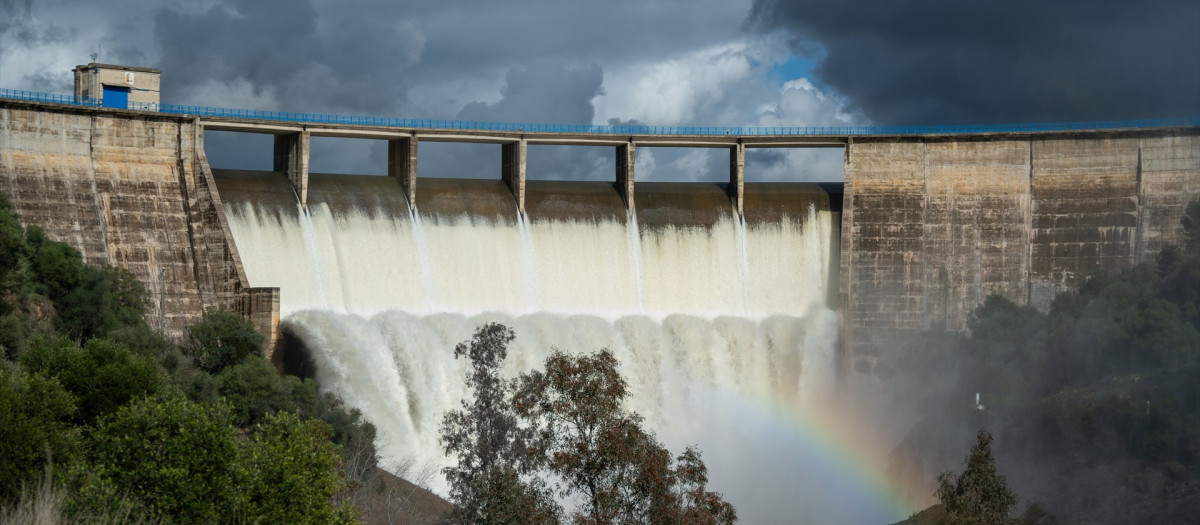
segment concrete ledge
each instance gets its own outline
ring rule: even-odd
[[[279,327],[280,305],[280,289],[273,287],[247,287],[234,298],[231,310],[251,320],[258,332],[264,335],[263,351],[266,358],[273,361],[280,339]]]

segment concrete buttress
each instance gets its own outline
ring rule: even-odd
[[[502,178],[504,182],[513,193],[519,214],[524,215],[526,170],[526,161],[527,143],[523,139],[515,142],[502,144]]]
[[[409,204],[410,211],[415,210],[416,204],[417,165],[418,139],[414,136],[388,140],[388,175],[399,180]]]
[[[745,149],[744,144],[738,143],[737,145],[730,147],[730,167],[729,184],[727,191],[733,203],[735,209],[739,217],[744,217]]]
[[[634,208],[634,197],[635,177],[636,145],[632,142],[616,146],[616,183],[618,191],[626,205],[627,212],[632,212]]]
[[[307,208],[307,197],[310,151],[310,136],[308,130],[299,132],[275,135],[274,142],[274,158],[273,171],[282,172],[293,185],[302,208]]]

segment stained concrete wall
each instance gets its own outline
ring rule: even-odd
[[[1000,136],[898,138],[855,138],[846,149],[846,178],[842,233],[840,303],[848,362],[858,371],[873,371],[904,338],[932,326],[964,331],[969,314],[990,294],[1000,294],[1018,303],[1046,309],[1056,294],[1079,284],[1096,270],[1114,270],[1152,259],[1166,243],[1178,243],[1182,232],[1179,219],[1188,202],[1200,197],[1200,130],[1193,129]]]
[[[207,307],[227,307],[253,318],[264,333],[273,336],[278,317],[278,289],[251,289],[243,272],[203,150],[202,129],[194,121],[180,117],[36,104],[0,99],[0,190],[8,195],[23,224],[41,226],[49,238],[66,242],[79,249],[88,264],[109,264],[126,268],[146,284],[153,303],[146,316],[152,326],[162,326],[169,337],[180,337],[187,325],[196,321]]]

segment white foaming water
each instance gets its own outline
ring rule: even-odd
[[[688,444],[698,444],[710,469],[711,488],[723,492],[747,522],[792,522],[805,501],[796,498],[795,464],[780,461],[780,447],[790,446],[779,435],[755,436],[752,427],[771,434],[770,424],[747,420],[746,406],[770,405],[829,392],[835,377],[836,315],[826,305],[833,225],[831,213],[812,210],[796,220],[750,226],[729,219],[709,228],[672,228],[637,231],[637,223],[552,221],[500,224],[467,216],[410,218],[355,212],[334,215],[325,204],[314,203],[301,224],[273,210],[227,204],[226,210],[250,284],[281,287],[281,315],[286,326],[311,348],[320,384],[363,412],[380,430],[382,453],[394,457],[416,456],[420,461],[445,465],[437,435],[442,416],[468,394],[463,385],[467,362],[453,358],[453,348],[484,322],[495,321],[511,326],[517,334],[504,369],[509,376],[541,366],[554,347],[577,354],[609,348],[619,360],[630,390],[630,404],[676,455]],[[445,495],[444,482],[438,476],[433,489]]]

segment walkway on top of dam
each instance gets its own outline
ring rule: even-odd
[[[273,171],[282,173],[291,182],[302,207],[307,205],[311,137],[336,137],[386,140],[388,144],[388,175],[398,179],[412,210],[416,201],[418,152],[419,142],[493,143],[501,146],[501,180],[511,189],[518,213],[525,213],[527,151],[529,145],[606,146],[615,148],[615,188],[631,214],[634,208],[636,150],[641,147],[727,148],[729,152],[729,184],[724,188],[739,216],[744,215],[745,153],[748,148],[849,147],[856,137],[931,137],[1029,135],[1043,133],[1111,133],[1126,130],[1139,130],[1200,127],[1200,117],[1166,119],[1063,123],[930,126],[755,127],[739,126],[665,126],[513,123],[315,114],[132,102],[113,108],[94,98],[0,89],[0,99],[102,109],[120,114],[128,111],[196,118],[204,130],[274,134]]]
[[[843,147],[852,137],[885,137],[1099,131],[1200,126],[1200,117],[1157,119],[1045,123],[913,126],[670,126],[524,123],[360,116],[223,108],[202,106],[129,102],[127,109],[199,117],[206,130],[285,134],[305,131],[314,136],[348,137],[386,140],[409,137],[436,142],[459,142],[510,143],[522,140],[528,144],[617,146],[632,143],[644,146],[708,147],[730,147],[740,143],[745,147]],[[0,89],[0,98],[4,98],[99,108],[100,99],[30,91]]]

